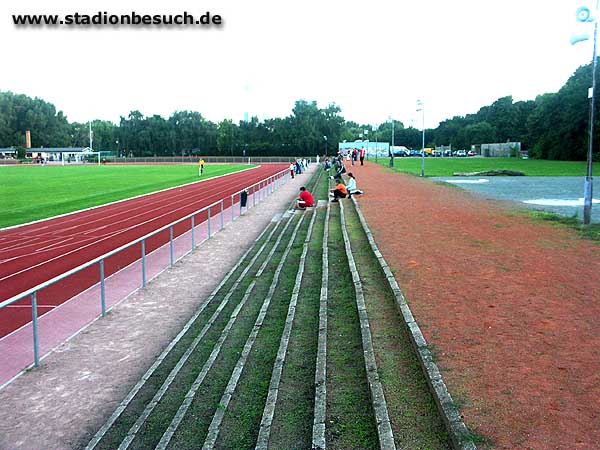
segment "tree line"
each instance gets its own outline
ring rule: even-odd
[[[117,124],[108,121],[96,120],[92,122],[94,150],[110,151],[117,155],[150,156],[208,155],[225,156],[300,156],[336,152],[338,142],[357,140],[361,137],[391,143],[392,125],[389,121],[376,127],[345,120],[336,103],[320,109],[315,101],[297,100],[289,116],[261,121],[254,117],[248,121],[235,122],[229,119],[215,123],[203,117],[201,113],[192,111],[177,111],[166,119],[159,115],[145,116],[139,111],[132,111]],[[591,63],[577,69],[558,92],[540,95],[534,100],[514,102],[511,96],[503,97],[471,114],[442,121],[436,129],[426,129],[426,147],[451,144],[453,148],[469,148],[473,144],[514,141],[520,141],[531,157],[543,159],[582,160],[586,158],[587,132],[589,116],[588,89],[591,85]],[[85,147],[89,145],[89,123],[68,122],[65,115],[51,104],[41,99],[0,91],[0,147],[25,147],[25,130],[32,130],[32,147]],[[400,121],[394,121],[394,144],[415,148],[421,148],[421,131],[411,126],[407,127]],[[600,139],[600,120],[595,125],[595,140]],[[595,152],[596,159],[600,158],[600,152]]]

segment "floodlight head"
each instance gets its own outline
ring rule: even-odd
[[[573,45],[579,42],[581,42],[590,39],[590,35],[588,33],[584,33],[582,34],[572,34],[570,38],[570,42],[572,46]]]
[[[579,22],[588,22],[593,21],[593,20],[590,8],[587,6],[580,6],[576,11],[576,20]]]

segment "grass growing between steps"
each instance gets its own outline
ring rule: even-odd
[[[317,211],[317,216],[306,259],[306,263],[287,355],[282,375],[277,405],[271,431],[270,447],[280,449],[301,449],[311,448],[315,388],[314,383],[319,320],[319,301],[322,272],[321,264],[325,209]]]
[[[331,210],[329,244],[329,272],[327,386],[326,440],[329,449],[379,448],[375,421],[370,398],[365,370],[360,328],[355,298],[354,288],[346,257],[341,229],[339,207],[335,204]]]
[[[218,292],[216,296],[198,317],[179,341],[165,358],[163,362],[150,377],[117,420],[96,448],[103,449],[110,449],[117,448],[139,416],[166,379],[181,357],[208,321],[246,266],[242,263]],[[205,342],[204,346],[213,345],[227,321],[229,316],[241,299],[245,290],[250,283],[250,276],[243,279],[211,329],[204,338]],[[250,271],[250,274],[255,273],[271,247],[272,243],[267,246]],[[268,233],[265,233],[254,249],[247,255],[246,261],[250,261],[264,242]],[[205,350],[201,355],[196,355],[188,361],[188,368],[189,362],[203,364],[197,360],[198,356],[206,358],[207,354]],[[183,368],[177,376],[182,376],[184,372]]]
[[[393,294],[376,258],[373,253],[353,205],[347,201],[345,210],[346,220],[353,253],[363,286],[376,359],[381,382],[383,386],[397,449],[451,449],[446,431],[428,387],[405,326],[396,308]]]
[[[201,369],[236,306],[241,300],[254,274],[266,258],[273,242],[262,252],[248,275],[243,279],[228,303],[206,335],[179,373],[161,401],[143,426],[132,444],[134,448],[152,448],[156,445],[175,414],[188,390]],[[152,383],[145,386],[143,395],[135,399],[121,419],[115,423],[109,435],[103,440],[101,448],[115,449],[127,432],[160,387],[160,383]],[[209,318],[204,318],[198,326],[194,326],[176,347],[178,355],[182,354],[197,335]],[[247,304],[239,314],[237,322],[245,323],[242,316],[256,314],[260,305]],[[164,380],[177,361],[169,355],[169,359],[175,361],[171,364],[159,367],[155,375]],[[267,270],[273,270],[283,252],[281,248],[285,240],[285,236],[282,242],[267,266]],[[216,299],[218,304],[226,294],[237,277],[232,277],[225,290],[220,291]],[[207,309],[209,316],[215,310],[216,306]],[[261,285],[256,285],[254,293],[260,292]],[[289,239],[292,231],[288,229],[286,233]],[[225,347],[225,352],[231,352],[231,348]],[[236,328],[242,328],[236,322]],[[247,320],[252,322],[255,317]]]
[[[200,448],[204,442],[208,428],[216,410],[221,407],[220,402],[222,396],[247,339],[251,332],[263,302],[268,292],[275,269],[292,234],[292,229],[296,222],[294,220],[261,277],[256,278],[256,286],[249,298],[247,303],[241,311],[233,327],[229,336],[225,341],[222,350],[197,393],[188,411],[174,436],[169,448],[186,449]]]
[[[216,447],[222,449],[247,449],[254,448],[258,435],[259,427],[271,377],[272,371],[284,326],[302,251],[302,246],[307,233],[310,218],[307,214],[303,222],[283,268],[266,316],[245,366],[234,395],[221,425],[221,430]],[[269,279],[273,278],[270,273]]]

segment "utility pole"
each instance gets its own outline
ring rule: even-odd
[[[91,124],[91,120],[89,123],[89,137],[90,147],[90,151],[93,151],[93,133]]]

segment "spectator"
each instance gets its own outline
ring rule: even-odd
[[[335,165],[336,171],[335,175],[330,177],[332,179],[341,179],[342,175],[342,174],[346,173],[346,169],[344,164],[343,163],[341,158],[337,158],[335,161]]]
[[[332,202],[338,202],[340,197],[341,198],[346,198],[348,192],[346,187],[343,183],[341,178],[337,178],[336,181],[336,185],[334,189],[332,189],[332,193],[333,197]]]
[[[294,179],[295,175],[295,165],[294,163],[290,163],[290,168],[289,166],[290,170],[291,178]]]
[[[314,205],[314,199],[311,193],[303,186],[301,187],[300,188],[300,194],[297,200],[296,207],[296,209],[302,209],[302,210],[308,207],[313,207]]]
[[[353,174],[354,173],[349,173],[347,174],[349,178],[347,183],[346,184],[346,188],[348,192],[348,198],[349,198],[354,194],[363,194],[363,191],[357,189],[356,180]]]
[[[365,147],[362,147],[359,153],[360,163],[362,167],[364,164],[364,160],[366,152],[366,151]]]

